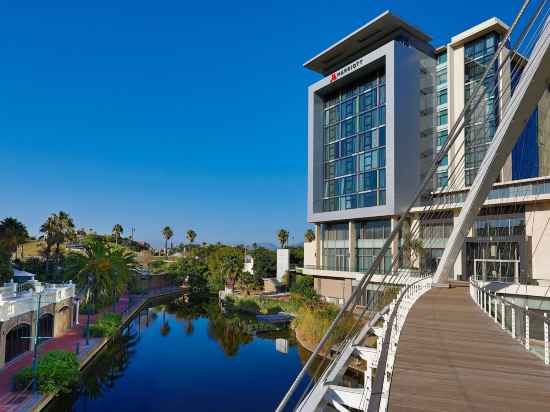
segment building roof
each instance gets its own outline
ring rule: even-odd
[[[349,57],[355,55],[360,49],[366,49],[392,34],[399,31],[403,31],[423,42],[427,42],[431,41],[431,37],[417,28],[409,24],[394,14],[387,10],[367,23],[334,44],[305,63],[303,66],[319,73],[326,75],[336,67],[344,65]]]
[[[507,33],[510,27],[501,20],[495,17],[493,17],[475,26],[468,29],[463,32],[452,37],[450,45],[454,48],[459,47],[466,43],[487,33],[494,31],[503,34]]]

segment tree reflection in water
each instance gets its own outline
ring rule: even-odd
[[[123,377],[138,349],[141,337],[145,330],[154,331],[164,337],[170,335],[172,326],[177,323],[181,325],[180,333],[190,337],[196,331],[194,323],[200,319],[207,319],[206,332],[208,338],[216,342],[227,357],[236,357],[242,345],[250,344],[255,338],[274,340],[278,338],[289,339],[289,347],[297,344],[289,330],[258,322],[254,316],[243,316],[233,313],[222,313],[217,300],[203,297],[192,299],[182,297],[169,301],[158,300],[149,308],[142,310],[123,331],[121,335],[117,337],[102,350],[85,370],[78,388],[71,393],[60,396],[45,409],[49,411],[74,411],[78,401],[78,410],[88,411],[88,403],[100,398],[114,389],[118,381]]]

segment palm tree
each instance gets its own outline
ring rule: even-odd
[[[162,234],[165,240],[165,254],[167,257],[168,253],[168,240],[173,237],[173,232],[171,228],[169,226],[165,226],[162,231]]]
[[[231,248],[226,251],[223,255],[221,261],[221,271],[223,275],[227,285],[229,289],[233,290],[235,284],[242,273],[243,269],[243,255],[240,250],[235,248]]]
[[[43,235],[40,237],[45,241],[46,245],[44,250],[45,264],[46,265],[45,269],[46,273],[49,273],[49,264],[52,247],[56,244],[56,240],[58,235],[56,218],[54,214],[51,214],[47,219],[40,227],[40,231]]]
[[[15,253],[15,258],[17,258],[17,252],[18,246],[23,244],[29,237],[28,232],[25,225],[16,219],[12,217],[8,217],[0,222],[0,241],[3,247],[11,254]]]
[[[60,245],[65,242],[74,238],[75,232],[75,226],[72,218],[65,212],[61,211],[56,215],[58,235],[56,238],[56,253],[59,262],[60,252]]]
[[[190,243],[191,244],[192,244],[197,236],[196,232],[193,230],[191,229],[187,231],[187,238]]]
[[[118,244],[118,240],[124,231],[123,227],[119,224],[115,224],[112,230],[112,233],[115,238],[115,243]]]
[[[79,288],[84,295],[84,301],[93,303],[104,302],[113,297],[122,294],[131,278],[133,270],[136,266],[135,259],[133,254],[118,246],[111,247],[99,240],[89,240],[85,246],[84,253],[71,253],[67,258],[67,272],[73,274]]]
[[[284,229],[280,229],[277,234],[277,237],[280,243],[281,248],[284,248],[288,246],[289,233],[288,231]]]
[[[421,239],[414,236],[409,225],[408,224],[404,230],[403,241],[403,251],[407,259],[409,267],[414,269],[416,260],[421,258],[423,251],[423,243]]]
[[[313,230],[311,229],[309,229],[305,232],[304,239],[307,242],[313,242],[315,239],[315,234]]]

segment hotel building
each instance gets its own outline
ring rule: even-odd
[[[499,46],[508,28],[500,19],[492,18],[453,37],[447,45],[433,47],[429,35],[389,12],[385,12],[305,63],[305,67],[320,74],[322,78],[308,88],[308,222],[316,225],[316,240],[305,244],[304,274],[313,276],[317,292],[329,300],[341,303],[349,297],[361,276],[370,266],[400,216],[410,204],[470,95]],[[485,280],[550,285],[550,93],[546,91],[516,144],[464,244],[450,277],[464,280],[472,276]],[[438,204],[438,211],[429,222],[423,221],[420,238],[431,239],[421,253],[420,266],[426,270],[436,266],[459,211],[498,125],[502,107],[509,99],[520,71],[526,60],[516,53],[505,70],[497,71],[498,63],[511,51],[504,47],[495,64],[495,70],[484,80],[485,90],[481,105],[464,115],[464,129],[437,170],[432,186],[422,201]],[[392,259],[399,254],[402,240],[394,240],[379,269],[380,273],[392,270]],[[419,213],[424,203],[412,210]]]

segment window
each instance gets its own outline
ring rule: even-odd
[[[356,133],[356,119],[354,116],[353,118],[343,121],[342,126],[342,136],[344,137],[348,137]]]
[[[438,112],[438,126],[445,125],[448,123],[448,113],[446,109]]]
[[[437,97],[437,104],[440,105],[447,104],[447,98],[448,94],[446,88],[445,90],[439,91]]]
[[[385,124],[385,106],[381,106],[379,109],[379,125]]]
[[[324,197],[322,201],[323,211],[332,211],[385,204],[385,149],[386,139],[385,128],[379,126],[385,124],[385,80],[383,71],[374,72],[359,82],[351,84],[327,96],[324,100],[324,111],[322,120],[324,148],[323,152],[324,162],[323,169]],[[360,185],[364,194],[357,195]]]
[[[359,109],[360,111],[364,111],[370,109],[371,109],[377,105],[377,90],[376,88],[371,90],[360,96],[360,105]]]
[[[356,111],[355,109],[356,107],[356,99],[351,99],[341,104],[342,106],[342,119],[344,119],[354,115]]]
[[[382,127],[378,129],[379,133],[379,145],[381,146],[385,146],[386,144],[386,140],[385,127]]]
[[[359,191],[373,190],[377,189],[377,172],[375,171],[371,171],[360,175],[359,180]]]
[[[447,53],[445,52],[437,56],[437,64],[443,64],[447,62]]]
[[[436,79],[437,85],[441,85],[446,83],[447,81],[447,74],[445,69],[441,70],[439,70],[436,75]]]
[[[352,137],[342,141],[341,144],[341,156],[344,157],[349,156],[356,152],[357,151],[356,146],[356,137]]]
[[[443,188],[447,186],[448,184],[448,176],[447,172],[440,172],[442,173],[437,173],[437,188]]]
[[[438,131],[437,142],[437,147],[439,148],[443,147],[448,137],[448,130],[443,130],[439,132]]]

